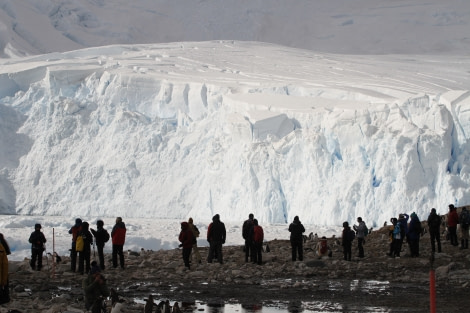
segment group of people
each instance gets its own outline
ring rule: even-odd
[[[461,238],[460,242],[461,244],[460,249],[468,249],[469,230],[470,222],[470,213],[464,206],[460,214],[457,213],[457,210],[453,204],[449,204],[449,211],[446,224],[442,217],[438,215],[435,208],[432,208],[427,219],[428,230],[430,235],[431,248],[433,253],[442,253],[441,238],[441,226],[447,226],[448,238],[452,246],[459,246],[457,231],[457,225],[460,225]],[[390,235],[390,251],[388,255],[395,258],[399,258],[404,240],[408,243],[411,258],[412,257],[419,257],[420,239],[424,230],[416,213],[413,212],[410,216],[405,213],[400,214],[398,218],[391,218]]]

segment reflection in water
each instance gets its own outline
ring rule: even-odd
[[[180,302],[181,310],[185,313],[288,313],[338,313],[361,312],[391,312],[391,308],[383,307],[366,306],[362,303],[343,303],[341,299],[317,301],[307,301],[305,302],[294,300],[288,302],[280,301],[275,304],[266,305],[261,302],[247,303],[240,304],[234,303],[225,303],[224,299],[215,298],[205,302],[196,301],[190,302]],[[351,281],[328,281],[325,290],[333,292],[337,291],[354,292],[360,292],[370,295],[390,295],[391,284],[387,281],[367,280],[353,280]],[[134,301],[141,304],[145,304],[145,300],[139,299],[135,299]],[[153,299],[158,298],[156,294]]]
[[[206,306],[207,306],[207,312],[210,313],[223,313],[225,304],[223,300],[219,299],[214,299],[210,301],[209,301]]]
[[[251,304],[241,304],[242,310],[243,313],[251,313],[260,312],[262,309],[262,305],[260,304],[253,304],[249,303]]]
[[[287,309],[289,313],[299,313],[303,312],[302,302],[296,300],[294,301],[290,301],[288,304],[288,305]]]

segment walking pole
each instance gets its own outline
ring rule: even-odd
[[[435,279],[435,273],[433,265],[434,259],[434,252],[432,252],[430,259],[430,273],[429,271],[430,277],[430,313],[436,313],[436,298]]]
[[[53,227],[53,254],[51,255],[52,259],[52,278],[55,278],[55,256],[54,258],[55,252],[55,230]],[[46,255],[47,257],[47,254]]]

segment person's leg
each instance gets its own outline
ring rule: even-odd
[[[298,251],[299,261],[303,261],[303,245],[302,241],[298,243]]]
[[[118,253],[120,262],[120,266],[123,270],[125,265],[124,263],[124,260],[123,245],[119,245],[118,248]]]
[[[84,253],[85,265],[85,269],[87,274],[89,273],[91,268],[90,266],[90,262],[91,254],[89,250],[85,250]]]
[[[76,271],[77,253],[76,249],[75,248],[75,242],[73,242],[72,245],[71,252],[70,250],[71,264],[71,271],[74,272]]]
[[[103,270],[105,269],[104,256],[104,246],[97,246],[98,256],[99,258],[99,262],[101,270]]]
[[[112,263],[114,268],[117,268],[117,258],[118,250],[117,245],[114,245],[113,243],[112,250]]]
[[[80,251],[79,253],[78,251],[78,271],[80,274],[84,274],[84,264],[85,260],[84,251]]]
[[[32,249],[31,252],[31,258],[30,265],[33,270],[37,269],[36,268],[36,264],[37,254],[36,249]]]
[[[296,261],[297,248],[296,243],[292,241],[291,243],[291,247],[292,261]]]

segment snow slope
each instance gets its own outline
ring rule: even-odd
[[[208,221],[218,212],[224,221],[242,221],[251,211],[263,223],[287,223],[297,214],[305,224],[339,225],[345,220],[353,222],[357,216],[363,216],[370,226],[382,223],[398,213],[415,211],[423,217],[434,207],[444,213],[448,203],[468,205],[470,107],[469,56],[420,56],[404,55],[370,56],[336,55],[255,42],[214,41],[140,45],[118,45],[20,58],[1,60],[0,75],[1,145],[9,150],[0,157],[2,213],[11,214],[90,216],[185,219],[190,216],[200,221]]]
[[[102,0],[0,0],[0,57],[6,57],[67,51],[96,46],[119,44],[163,43],[168,42],[220,40],[260,41],[323,52],[345,54],[387,54],[391,53],[412,54],[466,54],[470,49],[469,27],[470,15],[470,3],[466,0],[272,0],[226,0],[222,1],[146,0],[131,1],[125,0],[106,1]]]

